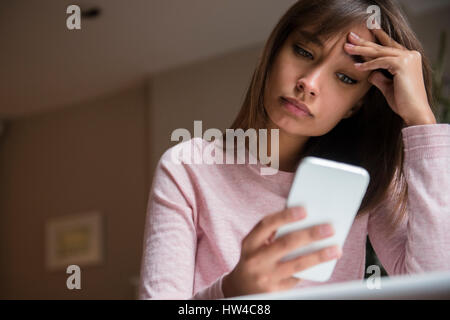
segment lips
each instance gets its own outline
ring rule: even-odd
[[[308,107],[304,104],[297,100],[293,98],[287,97],[282,97],[282,99],[290,103],[299,109],[307,113],[311,116],[313,116]]]

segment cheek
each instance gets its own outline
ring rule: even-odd
[[[321,110],[327,110],[327,113],[332,112],[336,114],[336,117],[340,117],[343,116],[361,100],[367,92],[367,88],[351,88],[343,87],[335,84],[333,85],[327,85],[324,87],[329,89],[324,91],[320,98]]]
[[[301,64],[286,53],[282,53],[277,60],[273,66],[273,79],[272,83],[276,86],[285,90],[292,90],[295,86],[297,80],[301,73],[302,68]]]
[[[323,94],[322,95],[320,101],[317,106],[317,109],[320,110],[320,114],[316,117],[315,121],[316,127],[316,131],[314,135],[322,135],[327,133],[333,129],[343,118],[348,112],[356,103],[356,99],[348,94],[346,94],[345,90],[330,90]]]
[[[275,98],[276,93],[277,94],[281,94],[280,91],[284,86],[286,81],[282,71],[280,68],[276,68],[271,74],[268,80],[268,95],[269,93],[271,99]]]
[[[318,107],[322,115],[328,118],[340,118],[352,107],[352,103],[353,99],[345,91],[339,88],[334,88],[330,85],[331,86],[324,86],[330,88],[329,90],[325,90],[322,94],[319,100],[321,105]]]

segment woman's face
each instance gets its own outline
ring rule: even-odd
[[[278,53],[267,80],[264,96],[264,105],[270,119],[280,130],[293,135],[310,136],[317,136],[324,135],[337,125],[342,118],[350,116],[352,107],[359,107],[361,100],[367,92],[371,85],[367,80],[370,72],[357,70],[354,66],[355,60],[344,51],[344,45],[347,41],[348,34],[351,30],[361,37],[371,41],[375,41],[374,37],[365,25],[358,25],[350,28],[324,42],[314,38],[313,34],[295,31],[291,33]],[[292,98],[307,106],[312,116],[300,115],[285,103],[283,98]]]

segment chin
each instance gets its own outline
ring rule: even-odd
[[[288,116],[283,115],[279,115],[274,117],[270,117],[270,114],[269,116],[273,125],[273,127],[277,128],[281,131],[285,132],[289,134],[298,135],[304,135],[306,127],[306,126],[299,123],[294,119]]]

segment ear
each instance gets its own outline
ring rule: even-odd
[[[343,117],[343,119],[345,119],[350,117],[354,114],[361,108],[362,104],[362,99],[358,101],[356,105],[349,110]]]

